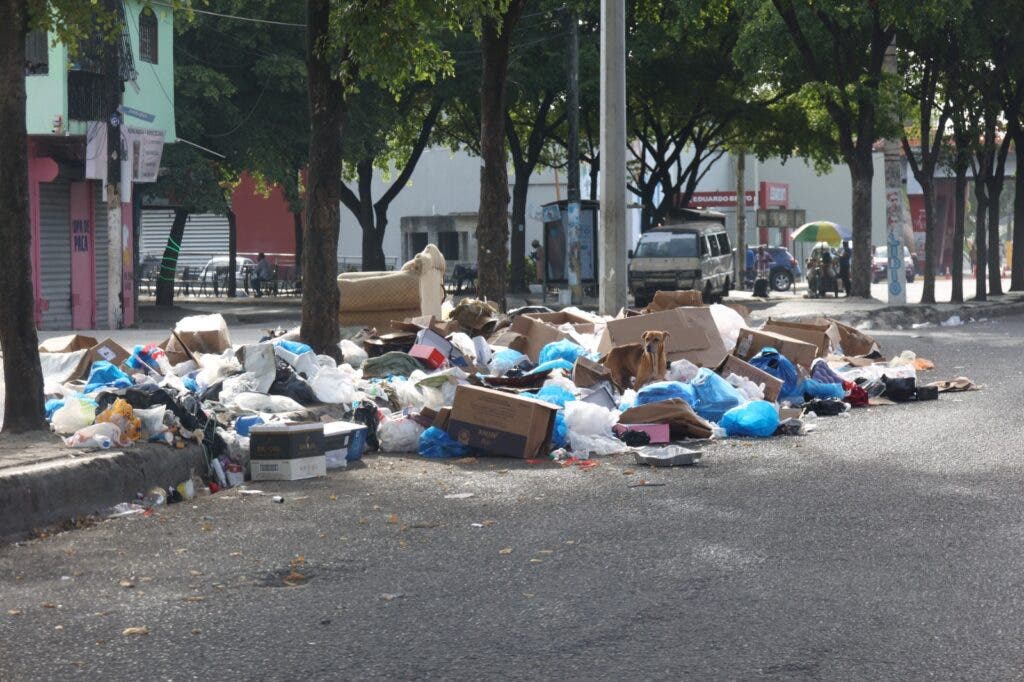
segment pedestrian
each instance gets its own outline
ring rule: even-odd
[[[253,281],[255,297],[262,297],[262,283],[271,279],[273,274],[272,266],[266,258],[265,253],[261,252],[257,256],[257,261],[254,267],[254,276]]]
[[[762,245],[758,247],[755,265],[756,268],[755,295],[761,294],[763,298],[768,298],[769,292],[768,280],[773,260],[770,254],[765,246]],[[757,282],[761,282],[759,286]]]
[[[850,296],[851,288],[851,267],[852,251],[850,247],[849,242],[844,240],[839,254],[839,267],[840,275],[847,298]]]

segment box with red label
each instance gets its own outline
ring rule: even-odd
[[[648,434],[651,444],[664,444],[670,442],[670,430],[668,424],[651,423],[647,424],[618,424],[613,427],[613,431],[617,436],[621,436],[628,431],[640,431]]]
[[[446,361],[446,357],[442,351],[435,347],[422,344],[414,344],[409,352],[410,356],[419,360],[429,367],[435,369],[444,365]]]

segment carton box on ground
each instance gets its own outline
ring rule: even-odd
[[[763,326],[761,330],[780,334],[816,345],[818,357],[827,357],[833,345],[838,346],[840,341],[839,331],[832,323],[823,325],[811,323],[800,323],[769,319]]]
[[[101,361],[108,361],[117,368],[132,355],[113,339],[107,338],[95,344],[86,352],[75,371],[70,376],[69,380],[86,379],[94,362]]]
[[[676,291],[656,291],[651,302],[646,309],[647,312],[657,312],[682,307],[702,307],[704,303],[701,291],[691,290],[678,290]]]
[[[723,377],[728,377],[731,373],[746,378],[757,384],[763,385],[765,399],[772,403],[777,401],[783,385],[783,381],[733,355],[729,355],[717,371]]]
[[[461,443],[480,450],[485,454],[524,458],[533,458],[545,456],[549,448],[557,407],[542,401],[517,396],[491,389],[460,385],[456,390],[446,430],[450,435]]]
[[[744,328],[740,330],[734,353],[743,360],[748,360],[754,356],[762,349],[766,347],[773,347],[796,365],[809,369],[817,355],[817,346],[797,339],[766,331]]]
[[[66,353],[89,349],[98,344],[97,339],[88,336],[77,334],[72,334],[48,339],[40,343],[38,349],[41,352],[56,353]]]
[[[250,459],[296,459],[324,455],[324,425],[318,421],[310,423],[276,423],[255,425],[250,430]]]
[[[593,333],[595,329],[595,320],[578,313],[567,311],[559,311],[561,312],[543,313],[526,313],[525,316],[545,322],[559,328],[562,324],[572,324],[576,331],[583,333]]]
[[[728,354],[709,309],[702,307],[681,307],[670,310],[609,321],[597,349],[605,354],[615,347],[631,343],[640,343],[643,332],[650,330],[669,332],[665,345],[668,361],[686,359],[700,367],[718,367]]]
[[[855,328],[830,318],[816,318],[810,323],[819,324],[830,324],[835,326],[839,335],[839,342],[845,356],[865,356],[880,351],[878,344],[871,336]]]

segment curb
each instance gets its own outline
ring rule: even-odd
[[[849,312],[837,311],[827,315],[852,326],[868,323],[879,328],[904,329],[914,324],[928,323],[939,324],[954,316],[958,316],[965,322],[1020,314],[1024,314],[1024,298],[1016,298],[1006,301],[966,302],[962,304],[941,303],[937,304],[911,304],[895,306],[883,306],[873,309],[854,310]],[[796,322],[823,316],[817,313],[793,313],[778,315],[771,315],[769,310],[769,316],[773,319]]]
[[[104,453],[78,459],[53,461],[0,471],[0,540],[13,540],[25,537],[37,529],[106,510],[119,503],[136,501],[136,494],[155,486],[168,487],[179,483],[189,477],[192,471],[205,471],[207,464],[203,448],[198,445],[191,445],[179,450],[160,444],[140,444],[129,450]]]

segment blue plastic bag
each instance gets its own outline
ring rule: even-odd
[[[796,368],[790,360],[771,347],[765,347],[755,356],[749,360],[750,364],[762,370],[783,381],[783,385],[780,391],[780,397],[786,399],[795,399],[802,403],[802,396],[799,390],[799,377]]]
[[[534,374],[552,370],[555,369],[561,369],[567,372],[571,372],[573,369],[574,363],[561,358],[557,358],[540,364],[528,373],[526,374]]]
[[[47,421],[51,421],[54,412],[63,406],[65,401],[63,399],[51,398],[46,401],[44,406],[45,410],[45,417]]]
[[[729,437],[740,437],[744,436],[765,438],[774,435],[779,426],[779,416],[775,406],[771,403],[763,401],[752,401],[729,410],[723,415],[719,424],[726,432]]]
[[[745,396],[720,376],[707,368],[701,368],[696,376],[691,382],[691,386],[695,393],[696,401],[692,406],[695,412],[704,419],[717,423],[727,411],[742,404],[745,400]]]
[[[258,425],[263,424],[264,420],[259,415],[242,415],[237,418],[234,427],[238,436],[249,436],[252,427]]]
[[[311,346],[300,342],[289,340],[276,340],[272,343],[296,355],[300,355],[307,352],[312,352]]]
[[[643,405],[678,398],[693,406],[697,403],[697,397],[694,388],[689,384],[676,381],[662,381],[649,384],[640,389],[637,396],[636,405]]]
[[[501,376],[511,369],[529,361],[525,355],[513,349],[503,349],[493,354],[489,363],[488,367],[494,375]]]
[[[579,356],[585,354],[585,349],[573,342],[567,339],[557,341],[546,344],[539,353],[538,360],[541,365],[547,362],[558,359],[563,359],[573,364]]]
[[[97,361],[92,364],[86,386],[83,392],[90,393],[103,388],[112,388],[116,389],[129,387],[133,385],[133,382],[129,376],[109,362],[105,361]]]
[[[523,396],[537,399],[560,406],[558,408],[564,408],[566,402],[577,400],[573,393],[559,386],[550,385],[544,386],[535,392],[522,393]]]
[[[434,459],[461,457],[468,455],[471,449],[468,445],[461,444],[442,429],[435,427],[428,427],[419,437],[418,451],[421,456]]]
[[[805,400],[816,399],[825,399],[834,398],[841,399],[845,398],[846,392],[844,388],[841,384],[827,383],[813,379],[805,379],[801,384],[799,393],[803,395]]]
[[[568,447],[568,429],[563,410],[559,410],[556,414],[552,432],[551,442],[551,450]]]

